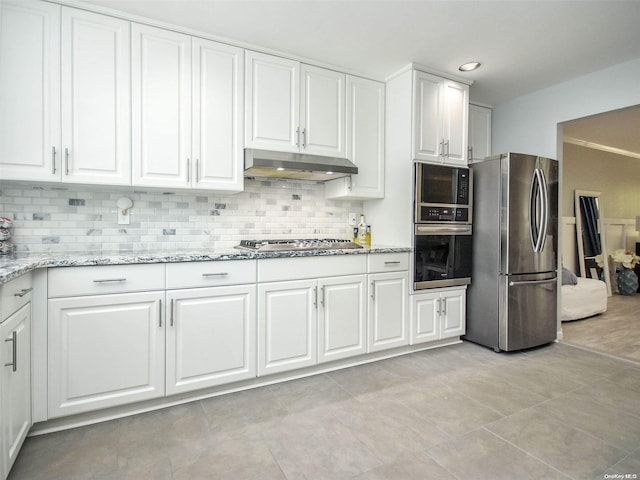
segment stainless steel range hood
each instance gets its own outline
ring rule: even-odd
[[[245,177],[263,177],[297,179],[320,181],[326,181],[358,173],[358,167],[345,158],[329,157],[314,155],[251,149],[245,149]]]

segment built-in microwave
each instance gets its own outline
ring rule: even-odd
[[[415,223],[471,223],[472,217],[472,173],[469,168],[444,166],[417,162],[415,166],[415,183],[414,187],[415,201]]]

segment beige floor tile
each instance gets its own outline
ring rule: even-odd
[[[539,413],[532,409],[504,418],[488,426],[488,430],[547,464],[576,479],[590,478],[604,471],[610,466],[616,463],[626,456],[625,452],[606,443],[582,431],[561,423],[556,419]]]

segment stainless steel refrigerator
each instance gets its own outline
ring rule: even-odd
[[[558,186],[558,166],[556,160],[530,155],[510,153],[490,157],[472,165],[474,181],[474,220],[472,282],[468,290],[466,339],[492,348],[496,351],[514,351],[541,345],[553,341],[557,331],[557,279],[558,217],[557,208]]]

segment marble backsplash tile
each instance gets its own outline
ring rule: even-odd
[[[351,229],[348,225],[348,212],[362,212],[362,201],[328,200],[324,198],[324,185],[320,183],[286,180],[246,179],[244,192],[234,195],[202,192],[166,191],[133,187],[112,187],[40,184],[24,182],[0,182],[0,215],[14,219],[12,240],[17,252],[92,252],[107,251],[140,252],[160,250],[231,248],[242,239],[265,238],[350,238]],[[122,197],[128,197],[134,202],[129,225],[117,225],[116,201]]]

